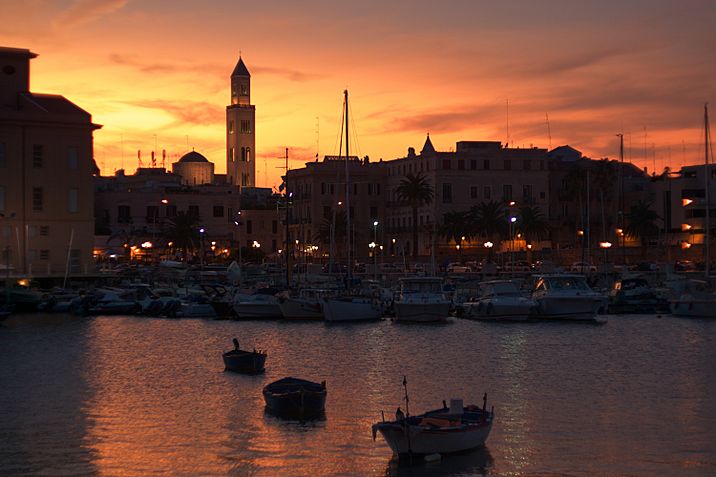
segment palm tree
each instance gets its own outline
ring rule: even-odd
[[[477,236],[482,236],[488,240],[493,241],[506,234],[508,227],[508,223],[503,203],[494,201],[481,203],[471,208],[469,214],[471,226],[468,235]],[[492,260],[492,248],[488,248],[489,259]]]
[[[321,222],[314,238],[322,244],[327,245],[331,244],[331,239],[333,238],[334,244],[337,247],[344,243],[346,236],[347,219],[345,210],[335,211],[335,227],[334,236],[332,237],[331,236],[334,227],[333,218],[333,213],[331,213],[325,218]],[[340,255],[337,250],[335,252],[336,256]]]
[[[417,260],[418,248],[418,210],[420,206],[432,204],[434,194],[433,189],[426,177],[419,172],[416,176],[409,172],[401,181],[399,185],[396,189],[396,193],[399,200],[409,203],[412,209],[412,244],[413,258]]]
[[[165,233],[167,240],[173,242],[175,248],[182,250],[184,258],[188,257],[188,252],[193,251],[198,243],[200,235],[199,229],[200,219],[197,215],[180,211],[174,217],[169,220],[169,226]]]
[[[642,200],[639,200],[636,205],[632,205],[630,210],[626,217],[627,221],[624,232],[629,237],[636,239],[640,239],[642,251],[642,257],[645,257],[649,238],[657,234],[659,229],[655,222],[661,218],[651,207],[653,203]]]
[[[549,227],[548,222],[541,210],[536,206],[522,206],[519,211],[519,221],[517,221],[517,229],[524,237],[526,242],[530,242],[532,240],[539,240],[549,235]]]
[[[439,235],[445,238],[448,243],[454,241],[456,245],[459,245],[458,251],[461,256],[462,248],[462,242],[465,237],[469,242],[469,234],[467,230],[467,224],[469,221],[469,211],[464,211],[460,212],[456,211],[452,211],[444,214],[443,218],[443,222],[438,231]]]

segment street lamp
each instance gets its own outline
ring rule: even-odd
[[[204,227],[199,229],[200,237],[200,266],[203,270],[204,260],[204,235],[205,231]]]
[[[376,252],[377,252],[376,248],[377,242],[377,227],[379,223],[376,219],[373,223],[374,233],[374,239],[371,246],[374,260],[374,280],[378,279],[377,278],[377,256]]]
[[[514,225],[517,220],[517,217],[513,216],[511,217],[510,218],[510,252],[511,272],[514,271],[515,266],[514,261],[514,244],[513,229]],[[514,201],[509,204],[514,205]]]

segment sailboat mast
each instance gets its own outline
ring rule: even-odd
[[[344,90],[345,114],[345,140],[346,144],[345,179],[346,213],[346,222],[347,252],[347,275],[350,280],[352,273],[351,242],[351,220],[350,191],[349,168],[349,122],[348,120],[349,116],[348,89]]]
[[[705,221],[705,234],[704,243],[705,265],[705,275],[708,280],[710,270],[710,197],[709,190],[710,176],[709,153],[709,129],[708,102],[704,106],[704,122],[705,166],[705,200],[706,204]]]

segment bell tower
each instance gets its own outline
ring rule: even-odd
[[[231,75],[231,103],[226,108],[227,166],[227,181],[231,184],[243,187],[255,187],[255,106],[250,103],[250,74],[241,57]]]

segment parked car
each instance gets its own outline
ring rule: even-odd
[[[569,269],[570,272],[581,273],[593,273],[597,272],[597,266],[593,265],[586,262],[573,262]]]
[[[522,260],[519,260],[511,262],[506,262],[503,267],[503,271],[518,272],[527,272],[532,270],[531,266],[528,261]]]
[[[468,273],[471,271],[469,266],[456,262],[455,263],[451,263],[447,265],[446,272],[449,273]]]

